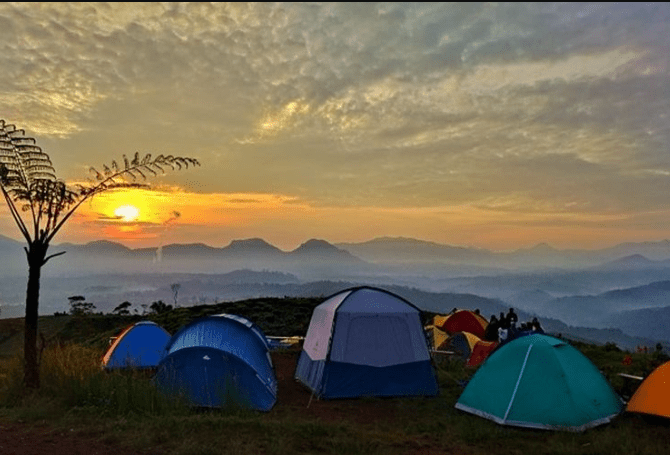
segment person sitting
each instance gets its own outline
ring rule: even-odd
[[[531,321],[532,329],[532,330],[534,333],[543,334],[545,333],[543,329],[540,324],[539,320],[537,318],[533,318],[532,323]]]

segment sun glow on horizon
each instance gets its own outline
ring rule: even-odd
[[[128,222],[136,221],[139,217],[141,211],[136,207],[132,205],[122,205],[114,210],[114,216],[118,217],[121,221]]]

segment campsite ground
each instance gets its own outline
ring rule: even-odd
[[[42,387],[37,394],[26,395],[22,389],[20,349],[21,325],[18,320],[0,320],[0,454],[108,455],[159,454],[183,455],[228,454],[379,454],[383,455],[456,454],[542,455],[557,454],[583,455],[600,454],[625,455],[666,453],[669,425],[648,422],[636,415],[622,414],[611,423],[580,433],[553,432],[505,427],[453,409],[464,383],[475,372],[458,361],[436,358],[440,396],[428,398],[369,398],[323,401],[312,398],[308,390],[293,379],[299,349],[272,352],[278,383],[278,399],[274,408],[265,414],[231,409],[202,412],[170,406],[156,399],[156,392],[147,377],[102,373],[99,362],[110,337],[136,319],[107,315],[97,315],[79,320],[66,316],[41,318],[41,326],[47,333],[49,342],[42,361]],[[312,309],[320,300],[289,298],[226,303],[221,305],[179,309],[156,316],[156,322],[174,331],[196,317],[223,312],[238,314],[264,324],[262,328],[269,334],[304,334]],[[624,393],[624,384],[618,373],[645,376],[661,361],[652,354],[630,353],[631,362],[622,362],[629,354],[614,347],[573,343],[604,373],[617,391]]]
[[[594,454],[605,453],[647,454],[664,453],[668,427],[649,423],[635,416],[623,415],[611,424],[581,433],[550,432],[507,428],[454,410],[453,405],[462,389],[458,382],[468,371],[455,364],[443,364],[439,371],[441,395],[435,398],[378,399],[372,398],[324,401],[313,399],[308,391],[293,379],[298,350],[273,352],[279,392],[276,406],[268,413],[231,413],[211,412],[171,415],[144,416],[131,413],[123,415],[105,415],[104,410],[91,406],[78,406],[66,409],[42,399],[34,399],[38,409],[25,405],[19,408],[0,408],[0,453],[17,455],[38,454],[75,454],[90,455],[255,453],[282,454],[334,453],[385,454],[516,454],[525,453],[546,454]]]
[[[274,353],[273,357],[278,383],[278,400],[271,413],[278,419],[292,419],[297,417],[301,420],[319,422],[325,425],[352,424],[359,427],[372,426],[381,428],[392,424],[398,413],[397,400],[347,400],[325,401],[314,399],[306,388],[293,379],[297,358],[299,351],[292,350]],[[138,449],[115,443],[114,439],[103,430],[87,427],[69,428],[61,426],[64,422],[54,424],[45,419],[32,420],[2,418],[2,411],[0,411],[0,453],[7,455],[49,454],[58,455],[124,455],[154,453],[165,453],[160,446],[144,449]],[[411,442],[406,453],[414,453]],[[421,450],[415,453],[431,453]],[[417,443],[416,450],[420,449],[421,445]]]

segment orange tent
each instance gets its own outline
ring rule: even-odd
[[[458,310],[454,313],[446,316],[435,316],[434,321],[434,325],[449,333],[464,332],[468,332],[473,334],[480,338],[484,337],[488,321],[480,315],[468,310]]]
[[[657,368],[643,381],[629,401],[626,410],[630,412],[635,412],[647,414],[651,414],[670,418],[670,360]]]
[[[498,346],[498,342],[493,342],[489,341],[479,340],[475,345],[472,350],[472,352],[465,366],[471,366],[475,367],[478,366],[485,361],[489,354]]]

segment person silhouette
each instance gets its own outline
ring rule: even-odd
[[[515,327],[515,326],[518,321],[518,317],[513,308],[510,308],[506,318],[508,322],[511,327]]]
[[[488,325],[487,326],[485,331],[484,338],[487,341],[498,341],[498,328],[500,327],[500,323],[496,316],[492,315]]]

